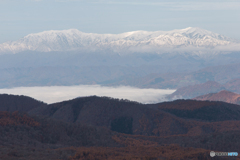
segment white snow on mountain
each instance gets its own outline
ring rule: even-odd
[[[46,31],[34,34],[30,34],[16,41],[0,44],[0,54],[7,53],[16,53],[24,51],[37,51],[41,52],[60,51],[71,51],[80,50],[91,51],[102,50],[100,51],[108,50],[113,51],[118,53],[141,52],[153,52],[160,53],[172,51],[178,51],[185,52],[190,51],[194,53],[202,53],[208,51],[236,51],[236,50],[240,51],[240,43],[234,40],[224,36],[202,29],[189,27],[189,28],[177,30],[167,31],[157,31],[153,32],[145,31],[138,31],[128,32],[120,34],[105,34],[85,33],[80,31],[76,29],[62,30],[60,31],[56,30]]]

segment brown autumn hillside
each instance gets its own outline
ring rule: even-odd
[[[28,114],[49,117],[58,120],[70,123],[79,123],[81,124],[108,128],[108,129],[122,133],[138,135],[158,136],[162,136],[184,134],[189,134],[193,135],[226,130],[239,130],[240,110],[240,106],[221,102],[210,102],[190,100],[177,100],[177,101],[145,105],[139,103],[103,97],[91,96],[93,97],[85,97],[48,105],[43,107],[36,108],[29,112]],[[232,121],[230,127],[228,127],[227,121]],[[215,122],[218,126],[217,128],[210,122]]]
[[[197,100],[205,101],[207,100],[210,101],[219,101],[235,104],[240,104],[240,94],[237,94],[229,91],[223,90],[217,93],[212,93],[205,95],[199,96],[192,99]]]
[[[173,160],[182,159],[194,159],[198,160],[207,159],[211,159],[209,155],[209,151],[236,151],[240,153],[240,106],[223,102],[198,101],[194,100],[180,100],[155,104],[142,104],[126,100],[122,100],[105,97],[100,97],[93,96],[77,98],[72,100],[46,105],[41,105],[30,110],[29,115],[19,112],[0,112],[0,159],[8,160],[13,159],[21,160],[26,159],[61,159],[65,160],[82,159],[155,159],[166,159]],[[228,159],[225,156],[221,159]],[[220,159],[217,157],[213,159]]]
[[[0,112],[0,136],[0,159],[9,160],[22,160],[26,159],[31,160],[49,159],[76,160],[86,159],[91,160],[97,159],[102,160],[107,159],[111,160],[116,159],[124,159],[129,160],[136,159],[155,159],[159,160],[164,159],[172,160],[191,159],[195,160],[210,159],[209,153],[211,149],[218,150],[224,150],[226,144],[222,145],[216,143],[222,138],[222,133],[215,133],[212,139],[210,134],[199,136],[188,136],[184,135],[163,137],[159,136],[135,136],[113,132],[105,128],[89,126],[85,126],[78,124],[65,123],[49,119],[33,118],[26,115],[22,115],[16,112],[12,113],[6,112]],[[224,138],[230,140],[234,140],[231,144],[230,149],[238,147],[237,134],[234,136],[226,134]],[[1,123],[5,121],[10,121],[14,123]],[[223,157],[222,159],[227,159]]]
[[[209,122],[216,121],[237,120],[240,120],[239,113],[240,115],[240,107],[239,105],[231,104],[224,102],[214,102],[206,101],[186,100],[174,100],[176,101],[169,102],[165,102],[158,104],[158,108],[162,110],[182,118],[189,119],[205,121],[211,121]]]

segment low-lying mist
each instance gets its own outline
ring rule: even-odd
[[[159,102],[166,101],[165,96],[174,92],[176,90],[156,89],[141,89],[128,86],[109,87],[105,87],[98,85],[79,85],[77,86],[57,86],[35,87],[21,87],[6,89],[0,89],[0,94],[7,93],[5,94],[24,95],[29,96],[38,100],[48,103],[53,103],[71,99],[78,97],[90,96],[93,95],[100,96],[104,96],[122,99],[127,99],[132,101],[136,101],[142,103],[155,103]]]

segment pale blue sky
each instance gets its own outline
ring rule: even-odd
[[[0,0],[0,43],[16,40],[23,37],[28,34],[35,33],[47,30],[58,30],[75,28],[83,32],[104,33],[119,33],[136,30],[145,30],[149,31],[164,30],[180,29],[188,27],[198,27],[222,34],[233,38],[240,39],[240,0],[201,0],[183,0],[180,2],[176,0],[127,0],[57,0]]]

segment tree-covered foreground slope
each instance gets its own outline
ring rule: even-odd
[[[3,111],[0,112],[0,149],[0,159],[67,159],[71,160],[82,159],[187,159],[211,159],[209,153],[211,150],[218,151],[240,152],[240,120],[239,122],[240,106],[221,102],[212,102],[189,100],[181,100],[170,102],[144,105],[139,103],[103,97],[84,97],[48,105],[30,98],[28,99],[40,105],[31,109],[17,111],[21,103],[16,103],[15,110]],[[1,98],[1,96],[10,97],[17,97],[10,100],[13,103],[20,98],[25,99],[28,97],[23,97],[8,95],[0,95],[1,101],[7,104],[9,98]],[[213,158],[218,160],[218,157]],[[0,108],[3,108],[1,104]]]

